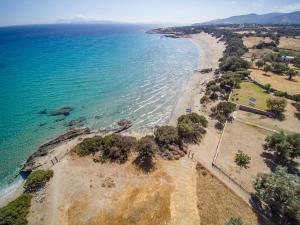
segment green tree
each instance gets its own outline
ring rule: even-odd
[[[264,61],[262,60],[258,60],[255,64],[257,67],[259,69],[264,66]]]
[[[291,68],[287,70],[287,74],[289,78],[288,79],[290,80],[294,79],[292,78],[298,74],[298,71],[294,69]]]
[[[268,110],[272,112],[276,115],[280,115],[284,112],[287,105],[287,101],[285,99],[281,98],[271,98],[267,100],[267,104]]]
[[[264,88],[268,94],[269,93],[271,92],[271,84],[267,83],[269,84],[265,84],[264,87]]]
[[[226,222],[225,225],[244,225],[244,224],[241,217],[232,217],[229,219],[230,220]]]
[[[300,222],[300,186],[300,179],[297,175],[293,175],[288,173],[286,168],[279,166],[275,169],[275,173],[269,174],[265,174],[263,173],[258,175],[254,183],[254,187],[256,191],[256,195],[262,200],[269,205],[269,206],[273,211],[277,211],[281,213],[289,223],[285,224],[299,224]]]
[[[161,147],[166,147],[169,145],[179,145],[181,144],[180,141],[178,134],[178,132],[176,128],[172,126],[160,126],[162,127],[158,127],[154,132],[155,140],[157,144]]]
[[[138,166],[143,170],[146,172],[150,171],[153,167],[154,163],[153,162],[155,155],[158,151],[158,147],[155,141],[153,136],[145,136],[140,139],[137,144],[136,149],[139,155],[135,161]]]
[[[267,72],[270,72],[272,68],[269,64],[266,64],[263,69],[266,75],[269,73]]]
[[[230,102],[220,102],[216,107],[212,109],[214,113],[219,114],[221,114],[225,116],[226,117],[228,117],[234,110],[235,112],[236,106],[236,105]]]
[[[300,157],[300,134],[296,133],[297,134],[292,134],[286,135],[282,132],[278,133],[276,133],[267,137],[265,140],[264,149],[271,152],[274,152],[277,158],[281,161],[285,163],[286,163],[290,160],[292,160],[295,158]]]
[[[239,150],[237,154],[236,152],[235,159],[235,163],[239,166],[243,168],[247,169],[249,164],[251,160],[251,157],[244,153],[243,151]]]
[[[179,137],[183,140],[188,143],[198,143],[202,138],[202,136],[206,133],[205,126],[206,128],[208,122],[206,118],[195,113],[190,113],[192,114],[182,115],[182,116],[178,118],[178,122],[177,127]]]

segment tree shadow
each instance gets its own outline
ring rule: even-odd
[[[273,172],[275,172],[276,167],[279,166],[283,166],[287,168],[289,173],[294,174],[300,176],[300,173],[299,168],[298,170],[300,164],[299,163],[292,160],[291,160],[288,162],[284,162],[279,160],[276,156],[271,153],[267,152],[263,152],[261,155],[264,159],[264,161],[269,169]]]
[[[133,162],[134,165],[143,172],[145,173],[149,173],[151,172],[155,169],[155,165],[153,161],[149,158],[144,159],[143,160],[141,156],[138,156]]]
[[[282,221],[282,217],[277,213],[273,211],[268,207],[264,204],[262,202],[256,195],[252,193],[249,201],[252,207],[255,211],[258,216],[258,223],[262,225],[266,225],[266,224],[270,225],[272,224],[283,225],[287,225]]]
[[[300,112],[298,112],[293,115],[296,117],[299,121],[300,119]]]
[[[264,161],[268,168],[271,168],[269,169],[273,172],[275,172],[276,166],[277,168],[278,163],[276,163],[277,161],[276,157],[271,153],[267,152],[262,152],[264,153],[261,153],[262,158],[263,156]]]

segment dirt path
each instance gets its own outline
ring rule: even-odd
[[[164,162],[163,167],[168,174],[171,178],[174,185],[175,189],[171,196],[171,219],[173,225],[196,225],[200,224],[200,218],[198,213],[197,204],[197,194],[196,190],[197,180],[197,176],[195,167],[196,163],[185,157],[184,158],[178,161]]]

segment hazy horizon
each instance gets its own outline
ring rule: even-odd
[[[78,0],[74,1],[70,0],[60,0],[44,1],[30,0],[26,1],[14,0],[2,0],[0,3],[0,26],[26,25],[29,24],[44,24],[55,23],[61,21],[70,21],[74,20],[83,21],[87,20],[92,21],[115,21],[125,23],[171,23],[188,24],[208,21],[209,20],[224,18],[232,16],[253,13],[262,14],[274,12],[291,12],[300,10],[300,0],[258,0],[247,2],[240,0],[218,0],[214,1],[202,0],[189,0],[185,1],[175,0],[166,0],[162,1],[156,0],[151,1],[141,0],[129,0],[125,1],[117,0]]]

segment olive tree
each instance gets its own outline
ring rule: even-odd
[[[273,211],[278,212],[284,216],[287,224],[299,224],[300,222],[300,185],[300,177],[296,175],[289,174],[286,168],[279,166],[275,169],[275,173],[269,174],[262,173],[258,175],[254,183],[254,187],[256,191],[256,196],[267,204]]]

